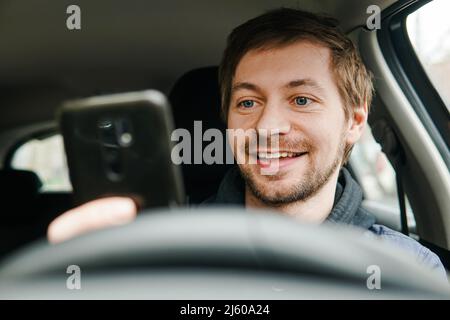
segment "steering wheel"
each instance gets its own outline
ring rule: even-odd
[[[450,298],[447,286],[434,275],[416,263],[413,258],[399,250],[347,227],[340,227],[305,225],[292,218],[277,213],[236,208],[205,207],[151,210],[142,212],[134,222],[127,225],[93,232],[56,245],[51,245],[42,240],[23,249],[4,260],[0,268],[0,298],[99,299],[119,298],[148,299],[241,299],[390,298]],[[78,267],[82,290],[67,290],[67,283],[73,275],[70,265]]]

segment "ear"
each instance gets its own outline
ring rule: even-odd
[[[367,122],[368,112],[368,107],[366,101],[363,105],[355,109],[354,110],[352,115],[347,124],[347,130],[346,141],[348,145],[353,145],[359,140],[363,133]]]

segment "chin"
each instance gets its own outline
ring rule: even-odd
[[[275,203],[283,199],[291,198],[293,193],[295,193],[296,188],[299,184],[299,182],[292,181],[292,179],[287,178],[283,180],[283,177],[277,176],[267,176],[269,178],[262,177],[258,178],[251,181],[251,188],[254,192],[258,194],[258,198],[267,200],[265,202]]]

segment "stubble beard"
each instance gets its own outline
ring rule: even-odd
[[[291,186],[284,188],[286,190],[277,190],[271,193],[270,186],[271,181],[279,180],[283,178],[283,174],[270,175],[264,176],[256,172],[248,165],[240,165],[240,172],[251,193],[259,200],[268,206],[277,207],[288,205],[295,202],[308,200],[320,191],[329,181],[333,175],[341,166],[345,148],[345,143],[342,136],[340,142],[336,155],[331,163],[322,169],[317,166],[313,158],[315,150],[311,144],[307,142],[303,142],[303,146],[308,146],[308,154],[303,156],[308,157],[308,171],[297,181]],[[302,161],[300,159],[296,161]]]

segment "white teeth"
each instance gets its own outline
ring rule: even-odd
[[[260,153],[259,156],[260,158],[273,159],[281,157],[279,153]]]
[[[274,159],[290,157],[293,157],[297,154],[290,152],[284,152],[278,153],[278,152],[276,153],[258,153],[258,157],[262,159]]]

